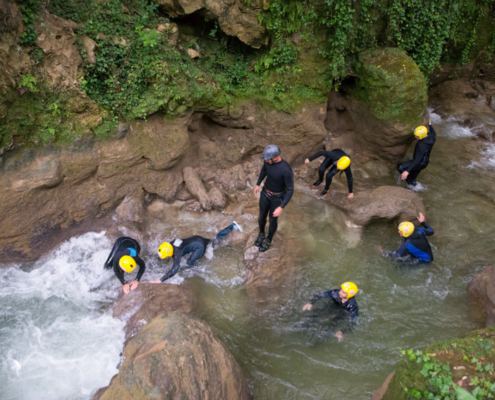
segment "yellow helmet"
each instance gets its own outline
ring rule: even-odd
[[[340,158],[337,163],[337,168],[340,170],[344,170],[350,165],[351,161],[349,157],[348,156],[344,156]]]
[[[342,290],[347,293],[348,296],[346,297],[349,299],[355,296],[358,292],[358,288],[356,284],[352,282],[346,282],[341,285]]]
[[[415,227],[413,223],[406,221],[401,223],[400,222],[398,229],[403,233],[403,237],[407,237],[411,235],[414,231]]]
[[[420,140],[424,139],[427,135],[428,133],[428,129],[424,126],[420,126],[414,129],[414,135]]]
[[[119,265],[125,272],[130,273],[136,268],[136,261],[130,256],[126,255],[121,257],[119,261]]]
[[[169,243],[167,242],[165,242],[161,244],[158,249],[158,253],[161,259],[165,259],[165,258],[173,256],[174,250],[173,246]]]

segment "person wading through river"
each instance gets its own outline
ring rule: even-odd
[[[416,179],[420,172],[427,167],[429,163],[429,159],[433,146],[436,141],[436,133],[431,124],[431,120],[430,119],[428,128],[424,126],[417,127],[414,131],[415,138],[418,139],[414,152],[413,160],[403,162],[396,167],[401,175],[401,179],[406,181],[409,185],[416,186],[417,184]]]
[[[269,249],[278,226],[278,218],[292,197],[294,189],[294,179],[293,172],[289,164],[280,157],[281,152],[278,146],[274,145],[269,145],[264,149],[263,156],[264,164],[260,172],[258,180],[254,190],[255,195],[260,195],[260,185],[266,176],[267,179],[260,196],[259,205],[260,209],[258,222],[259,224],[259,234],[254,244],[259,247],[259,251],[263,252]],[[267,215],[270,222],[268,236],[265,237],[265,230]]]
[[[120,237],[115,243],[110,254],[107,259],[104,265],[105,269],[109,269],[113,268],[115,275],[123,285],[123,290],[124,294],[128,294],[131,291],[137,288],[140,280],[145,271],[145,262],[139,257],[140,245],[136,240],[128,237]],[[139,265],[139,270],[135,279],[129,283],[124,279],[124,272],[132,273],[135,269],[138,263]]]
[[[318,171],[319,177],[317,181],[313,185],[314,189],[321,185],[325,171],[330,168],[326,176],[325,188],[321,194],[324,197],[326,197],[334,176],[340,171],[344,171],[346,174],[349,192],[348,198],[353,198],[353,179],[350,165],[351,161],[349,156],[341,149],[336,149],[329,151],[321,150],[304,161],[307,164],[319,157],[325,157],[324,160],[320,166]]]

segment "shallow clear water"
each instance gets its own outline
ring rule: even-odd
[[[436,231],[431,241],[436,262],[429,266],[405,267],[380,255],[377,246],[394,251],[401,243],[394,223],[379,222],[362,229],[342,227],[338,214],[323,200],[311,195],[315,191],[301,186],[280,220],[280,230],[293,235],[300,234],[301,221],[309,223],[308,231],[317,243],[315,249],[299,266],[296,279],[286,289],[286,298],[276,303],[259,305],[248,298],[243,282],[242,250],[229,246],[211,251],[194,269],[184,269],[171,282],[191,284],[197,297],[201,315],[227,345],[243,368],[257,399],[326,399],[341,398],[368,399],[393,369],[400,356],[400,349],[422,347],[433,341],[454,337],[481,326],[473,317],[465,287],[474,274],[495,259],[493,232],[495,188],[495,146],[474,140],[469,130],[459,126],[454,119],[443,120],[431,115],[439,136],[430,165],[418,178],[427,212],[427,221]],[[117,366],[123,340],[122,323],[109,317],[108,308],[120,289],[112,273],[100,269],[113,243],[102,234],[90,233],[62,245],[59,250],[33,265],[12,266],[0,270],[0,295],[4,304],[0,318],[1,366],[0,383],[4,388],[1,399],[86,399],[99,387],[107,385]],[[170,207],[165,221],[152,224],[143,247],[148,270],[143,280],[159,278],[165,270],[154,255],[157,246],[164,240],[191,234],[213,235],[233,219],[218,213],[202,214],[179,212]],[[310,314],[301,312],[302,307],[316,292],[336,288],[345,280],[355,281],[360,289],[357,299],[360,309],[359,326],[339,344],[328,329],[329,317],[323,312]],[[244,216],[237,219],[248,232],[256,227],[254,218]],[[397,185],[397,174],[381,180],[382,184]]]

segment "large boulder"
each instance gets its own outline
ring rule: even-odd
[[[190,399],[213,399],[246,400],[250,399],[248,384],[238,364],[224,345],[216,338],[208,325],[196,318],[178,312],[174,312],[165,317],[158,316],[142,328],[138,332],[127,344],[124,349],[124,361],[117,376],[112,380],[108,388],[102,394],[102,389],[98,393],[98,399],[105,400]]]
[[[186,167],[183,171],[184,180],[189,191],[195,198],[197,198],[202,208],[207,211],[211,210],[212,206],[208,193],[205,188],[201,179],[197,172],[191,167]]]
[[[138,331],[157,316],[164,316],[174,311],[179,311],[185,314],[190,313],[194,307],[194,296],[191,289],[187,286],[183,285],[141,283],[137,288],[126,295],[121,293],[113,309],[113,316],[116,318],[128,318],[125,328],[126,341],[135,336]]]
[[[473,278],[473,279],[468,286],[468,291],[475,303],[479,304],[483,307],[475,307],[475,311],[481,311],[481,314],[487,327],[493,325],[495,322],[495,264],[487,267]]]
[[[415,221],[420,213],[425,213],[425,209],[421,198],[415,193],[410,190],[404,188],[392,186],[382,186],[375,189],[361,191],[354,194],[354,199],[348,199],[346,194],[333,191],[327,195],[327,200],[335,207],[343,211],[352,222],[357,225],[364,226],[373,221],[381,219],[407,221]]]

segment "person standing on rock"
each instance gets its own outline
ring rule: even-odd
[[[417,127],[414,131],[415,138],[418,139],[414,152],[413,160],[403,162],[396,167],[401,175],[401,179],[406,181],[409,185],[416,186],[417,184],[416,179],[420,172],[428,166],[431,152],[436,140],[436,133],[431,124],[431,120],[430,119],[428,127],[422,126]]]
[[[426,236],[430,236],[434,234],[434,230],[425,221],[424,215],[420,212],[418,219],[423,228],[416,228],[413,223],[406,221],[401,223],[398,228],[399,234],[404,238],[404,242],[396,252],[384,252],[384,255],[398,258],[409,255],[423,263],[427,264],[433,262],[433,256],[431,248]]]
[[[112,267],[116,276],[122,284],[124,294],[127,294],[131,291],[137,288],[140,280],[145,271],[145,262],[139,257],[140,245],[136,240],[128,237],[120,237],[115,243],[110,254],[107,259],[104,265],[105,269],[111,269]],[[135,279],[129,283],[124,279],[124,272],[131,273],[135,270],[138,263],[139,265],[139,270]]]
[[[209,239],[199,236],[193,236],[186,239],[176,239],[171,243],[165,242],[160,245],[158,249],[158,254],[161,259],[165,259],[169,257],[173,257],[173,267],[159,280],[149,282],[151,283],[162,283],[175,275],[179,270],[182,257],[188,254],[191,254],[187,261],[187,265],[192,266],[204,255],[207,246],[211,241],[215,246],[234,229],[242,233],[242,231],[239,225],[234,221],[233,223],[219,232],[213,241]]]
[[[332,178],[340,171],[344,171],[346,174],[349,192],[348,198],[353,198],[353,179],[350,165],[351,161],[349,156],[341,149],[336,149],[329,151],[321,150],[304,161],[307,164],[319,157],[325,157],[324,160],[320,166],[318,171],[319,177],[317,181],[313,185],[314,189],[321,185],[325,171],[330,168],[326,176],[325,188],[321,194],[324,197],[326,197],[332,181]]]
[[[335,335],[340,343],[343,339],[344,335],[343,336],[344,331],[348,331],[357,324],[358,314],[358,305],[354,297],[358,292],[358,286],[352,282],[346,282],[341,285],[341,289],[336,289],[319,293],[312,298],[309,303],[305,304],[303,307],[303,311],[307,311],[311,310],[316,302],[322,299],[328,298],[332,299],[335,306],[339,309],[344,310],[349,317],[351,326],[343,329],[339,329],[335,334]],[[342,320],[342,316],[333,321],[333,324],[337,325]]]
[[[293,172],[289,164],[280,157],[281,152],[278,146],[274,145],[268,145],[263,152],[263,156],[264,164],[260,172],[258,180],[254,190],[256,196],[260,194],[260,186],[265,177],[267,178],[260,196],[259,205],[260,209],[258,222],[259,226],[259,234],[255,242],[255,246],[259,247],[259,251],[263,252],[269,249],[271,245],[278,226],[278,217],[281,215],[284,208],[289,202],[294,192],[294,177]],[[268,216],[270,222],[268,236],[265,237],[265,232],[266,220]]]

